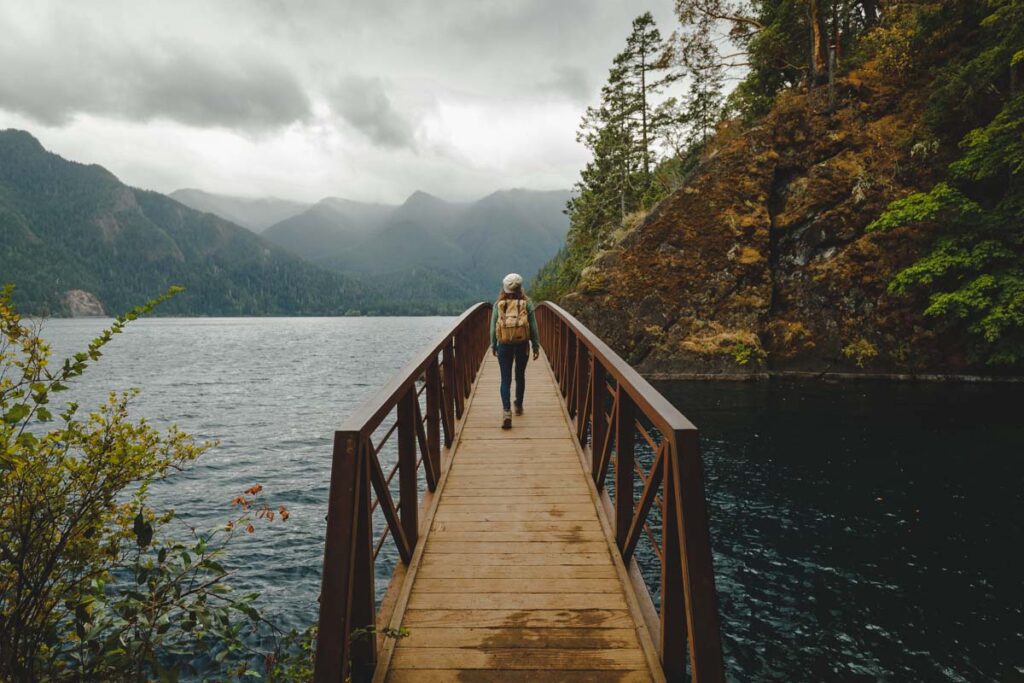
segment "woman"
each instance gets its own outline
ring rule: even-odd
[[[490,331],[491,352],[497,357],[500,370],[500,395],[503,406],[502,429],[510,429],[512,425],[510,393],[513,364],[515,367],[516,394],[515,409],[516,415],[522,415],[525,386],[525,371],[531,344],[535,361],[539,356],[539,339],[533,304],[522,290],[523,278],[514,272],[503,278],[502,289],[493,310]]]

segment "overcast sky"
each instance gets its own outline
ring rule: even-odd
[[[104,165],[130,185],[166,192],[182,187],[249,196],[275,196],[312,201],[328,195],[396,203],[418,188],[454,200],[472,199],[501,188],[568,189],[588,156],[574,138],[583,109],[596,99],[613,56],[622,49],[633,17],[650,9],[665,36],[673,30],[672,0],[304,0],[215,0],[50,2],[43,0],[0,0],[0,128],[26,128],[51,150],[73,160]]]

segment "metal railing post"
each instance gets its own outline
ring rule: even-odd
[[[660,632],[659,651],[667,680],[683,680],[685,675],[688,641],[682,558],[681,531],[678,524],[676,488],[677,479],[674,474],[678,467],[678,448],[673,443],[666,458],[662,507],[662,546]]]
[[[605,408],[607,389],[604,368],[599,361],[591,355],[590,360],[591,369],[590,376],[591,408],[591,473],[596,482],[601,460],[601,451],[605,442],[608,426]]]
[[[625,390],[619,385],[618,390],[618,406],[616,421],[615,500],[615,529],[616,541],[620,551],[624,547],[633,516],[634,501],[633,483],[634,479],[635,415],[634,403]]]
[[[418,501],[416,439],[416,392],[414,384],[399,400],[397,405],[398,439],[399,513],[402,527],[410,548],[415,547],[418,539]]]
[[[441,394],[439,366],[435,358],[426,371],[425,379],[426,383],[426,411],[427,453],[423,456],[431,459],[433,467],[433,472],[440,476],[441,414]]]
[[[452,428],[445,431],[445,447],[450,448],[452,444],[455,418],[456,395],[455,384],[455,375],[453,341],[450,337],[445,343],[442,349],[443,379],[444,387],[444,403],[443,408],[446,414],[446,422]]]
[[[692,680],[698,683],[720,683],[724,681],[724,668],[719,629],[719,621],[704,490],[702,461],[700,457],[697,430],[676,430],[673,436],[675,456],[671,472],[675,519],[679,540],[683,586],[685,598]]]
[[[326,535],[316,656],[317,664],[314,680],[318,683],[334,683],[345,680],[351,663],[351,674],[355,680],[364,680],[368,666],[371,673],[376,657],[376,639],[371,637],[369,643],[351,641],[351,632],[374,624],[374,598],[369,505],[369,476],[364,443],[359,432],[339,432],[335,436]]]
[[[582,447],[586,447],[586,425],[589,417],[586,404],[588,388],[589,360],[589,354],[586,347],[581,340],[577,339],[576,360],[576,372],[574,380],[574,398],[575,407],[574,414],[576,418],[576,437]]]

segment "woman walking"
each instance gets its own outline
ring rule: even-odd
[[[511,429],[512,417],[510,396],[513,365],[515,369],[516,392],[515,415],[522,415],[525,386],[525,373],[530,344],[532,348],[534,361],[539,357],[539,338],[533,304],[522,290],[523,278],[515,273],[510,273],[503,279],[501,292],[493,309],[490,331],[490,341],[493,355],[497,356],[500,370],[500,395],[503,406],[502,429]]]

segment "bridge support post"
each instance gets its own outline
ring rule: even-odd
[[[576,372],[574,380],[574,394],[572,398],[575,405],[576,429],[576,436],[581,446],[586,447],[586,426],[589,416],[586,404],[587,397],[589,368],[589,353],[585,345],[577,338],[576,361]]]
[[[590,382],[591,404],[591,473],[596,483],[598,479],[608,426],[607,415],[605,411],[605,399],[607,394],[605,369],[597,359],[591,356]]]
[[[424,456],[430,459],[433,464],[433,471],[439,479],[441,462],[440,453],[441,392],[439,367],[436,359],[428,368],[426,372],[426,418],[427,448],[428,452]]]
[[[673,443],[666,457],[662,509],[662,558],[660,628],[660,638],[659,649],[666,678],[671,681],[684,681],[686,670],[687,649],[684,644],[688,646],[686,610],[682,556],[681,531],[678,521],[676,488],[678,479],[673,475],[678,468],[679,455],[677,446]]]
[[[446,417],[445,447],[450,448],[452,444],[455,421],[455,380],[454,357],[452,339],[447,339],[442,349],[443,383],[444,402],[443,407]]]
[[[352,664],[351,672],[354,680],[368,680],[367,671],[371,674],[376,660],[376,637],[360,638],[353,644],[351,636],[353,631],[374,626],[375,616],[370,520],[369,473],[365,444],[359,432],[335,432],[320,603],[319,625],[314,679],[316,683],[339,683],[349,674],[349,660]]]
[[[671,470],[671,496],[666,489],[666,500],[673,498],[674,525],[676,529],[682,568],[682,588],[685,598],[692,680],[701,683],[720,683],[724,681],[724,671],[719,624],[703,478],[703,470],[696,429],[675,431],[673,441],[675,453]],[[667,468],[665,483],[669,486],[670,472]]]
[[[633,489],[634,475],[635,419],[635,406],[632,399],[620,386],[618,390],[618,406],[616,420],[615,502],[615,527],[616,541],[620,551],[624,549],[629,529],[632,523],[634,504],[634,493]]]
[[[414,383],[399,400],[397,407],[399,499],[399,513],[402,526],[409,548],[415,548],[418,538],[418,507],[416,437],[416,403],[418,399]],[[423,457],[430,457],[426,453]]]

